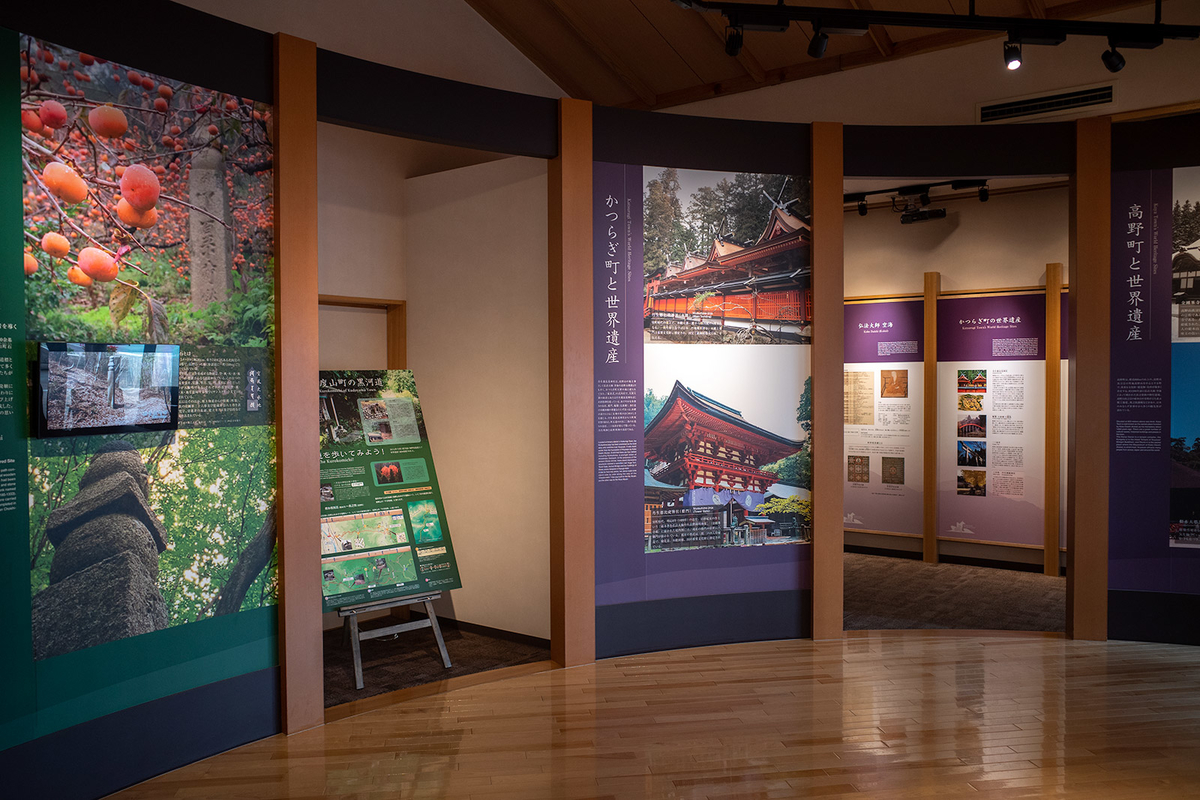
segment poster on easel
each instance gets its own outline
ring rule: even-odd
[[[369,371],[321,371],[320,376],[320,431],[321,561],[324,610],[462,587],[413,375],[407,370]]]
[[[843,516],[845,530],[920,535],[923,522],[923,387],[924,383],[923,300],[849,301],[845,307],[844,422],[844,453],[846,468]]]
[[[1043,546],[1045,466],[1045,298],[1042,292],[975,295],[940,299],[938,306],[938,480],[939,538],[1038,547]]]

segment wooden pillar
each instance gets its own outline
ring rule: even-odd
[[[594,436],[592,266],[592,105],[584,100],[562,99],[559,105],[559,155],[549,163],[548,177],[549,241],[548,278],[549,296],[550,476],[551,656],[562,667],[595,661],[594,474]]]
[[[938,560],[938,410],[937,303],[941,289],[940,272],[925,272],[924,277],[924,409],[923,426],[924,430],[923,455],[923,561],[935,564]]]
[[[844,377],[843,130],[841,123],[813,123],[812,128],[812,207],[813,215],[812,277],[813,309],[811,361],[812,391],[812,428],[809,441],[812,455],[813,513],[812,577],[813,639],[837,639],[843,637],[844,465]]]
[[[406,349],[406,306],[404,302],[388,305],[386,309],[387,365],[389,370],[398,370],[405,369],[407,364]]]
[[[1106,640],[1107,632],[1109,435],[1110,427],[1110,287],[1111,122],[1107,116],[1076,121],[1076,165],[1070,182],[1069,341],[1067,560],[1067,635],[1077,639]]]
[[[282,676],[283,732],[290,734],[324,724],[319,521],[318,335],[316,45],[312,42],[279,33],[275,36],[274,164],[275,232],[277,468],[278,472],[277,511],[279,571],[279,654]]]
[[[1045,451],[1043,567],[1046,575],[1058,576],[1060,571],[1059,561],[1060,517],[1061,425],[1061,314],[1062,264],[1053,263],[1046,266],[1046,290],[1045,403]]]

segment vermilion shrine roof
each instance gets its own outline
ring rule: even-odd
[[[644,437],[646,450],[658,450],[680,440],[686,425],[699,426],[718,435],[741,442],[763,453],[760,463],[771,463],[801,450],[805,443],[781,436],[746,421],[737,410],[700,395],[677,381],[662,408],[646,429]]]

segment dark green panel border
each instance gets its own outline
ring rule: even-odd
[[[11,728],[27,730],[31,727],[25,718],[35,713],[36,681],[32,657],[31,599],[29,589],[28,435],[26,406],[24,272],[17,272],[17,262],[23,253],[23,193],[21,151],[21,128],[17,111],[20,95],[20,82],[17,68],[18,34],[0,27],[0,52],[9,53],[8,69],[0,69],[0,107],[9,111],[0,115],[0,252],[7,255],[6,269],[0,269],[0,337],[11,341],[0,348],[0,353],[11,360],[13,376],[4,378],[13,388],[13,415],[0,416],[0,474],[15,470],[16,509],[0,512],[0,610],[0,675],[4,676],[6,687],[0,695],[0,747],[5,740],[4,735]]]

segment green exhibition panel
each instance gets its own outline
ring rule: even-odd
[[[268,694],[241,707],[243,722],[212,741],[221,749],[277,730],[275,509],[273,171],[269,104],[145,70],[132,52],[127,65],[12,31],[0,31],[11,68],[0,79],[0,237],[9,254],[22,253],[23,273],[7,270],[0,279],[0,513],[4,568],[0,668],[10,688],[0,700],[0,748],[34,759],[21,745],[58,732],[97,730],[96,749],[121,746],[104,740],[102,719],[121,714],[150,719],[163,702],[187,714],[200,689],[213,703],[194,708],[197,732],[236,704],[220,694],[261,680]]]

